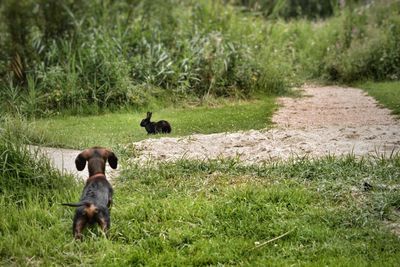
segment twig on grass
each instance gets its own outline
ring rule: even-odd
[[[262,243],[258,244],[253,248],[250,250],[253,250],[264,246],[268,244],[284,237],[288,235],[293,232],[296,228],[296,227],[291,230],[281,235],[266,241]]]

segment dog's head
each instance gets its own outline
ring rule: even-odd
[[[111,151],[107,149],[99,147],[93,147],[83,151],[76,157],[75,162],[76,167],[78,171],[82,171],[85,167],[88,161],[89,176],[99,173],[105,173],[105,169],[106,161],[108,161],[111,168],[116,169],[118,164],[118,159],[115,154]]]

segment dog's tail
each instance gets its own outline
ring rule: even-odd
[[[84,206],[88,207],[93,203],[86,201],[81,201],[83,202],[73,203],[61,203],[61,205],[66,206],[75,207],[79,207]]]

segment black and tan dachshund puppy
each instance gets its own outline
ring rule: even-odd
[[[161,120],[157,122],[152,122],[150,121],[152,114],[152,112],[147,112],[146,118],[141,121],[140,126],[145,128],[148,134],[170,133],[171,133],[171,126],[169,122],[164,120]]]
[[[110,227],[110,209],[112,202],[113,188],[106,178],[105,173],[106,160],[113,169],[117,169],[118,159],[114,153],[107,149],[99,147],[94,147],[85,150],[76,157],[75,164],[78,171],[82,171],[88,162],[89,177],[87,180],[80,199],[80,203],[63,203],[62,205],[77,207],[73,221],[73,235],[75,239],[82,239],[82,231],[87,224],[91,225],[98,223],[105,234]]]

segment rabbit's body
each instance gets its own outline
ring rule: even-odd
[[[148,134],[168,133],[170,133],[172,129],[171,130],[171,126],[169,122],[164,120],[161,120],[157,122],[152,122],[150,121],[152,114],[151,112],[147,112],[147,117],[141,121],[140,126],[145,128]]]

